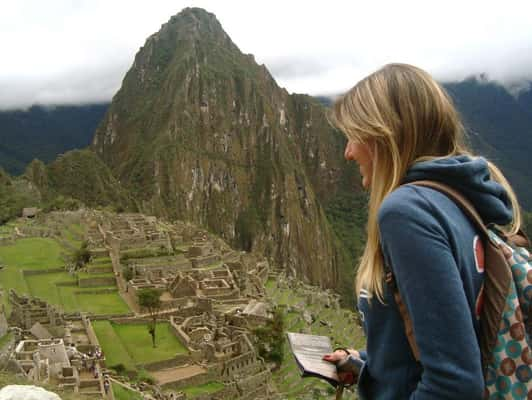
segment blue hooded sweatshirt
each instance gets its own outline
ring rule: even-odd
[[[392,294],[385,284],[384,305],[375,296],[369,303],[366,291],[359,293],[359,307],[367,339],[367,351],[362,354],[365,362],[359,377],[358,389],[361,399],[375,400],[426,399],[479,400],[483,398],[484,385],[478,341],[479,327],[477,304],[483,279],[484,261],[483,246],[476,229],[454,202],[445,195],[433,189],[406,184],[398,188],[385,198],[379,211],[378,220],[384,260],[393,271],[401,295],[413,323],[414,335],[420,351],[420,363],[416,362],[406,338],[403,322]],[[486,161],[482,158],[459,156],[417,163],[408,171],[404,183],[420,180],[432,180],[444,183],[456,189],[470,200],[486,223],[508,224],[512,218],[512,210],[508,196],[501,185],[491,180]]]

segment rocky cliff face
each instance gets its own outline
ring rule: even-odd
[[[308,96],[290,95],[278,86],[266,68],[257,64],[251,55],[242,54],[221,27],[215,16],[200,9],[185,9],[149,38],[136,56],[133,64],[94,136],[92,147],[110,167],[116,177],[132,192],[143,211],[192,221],[206,226],[234,245],[260,251],[300,277],[306,277],[310,282],[330,287],[337,283],[339,257],[331,229],[324,212],[324,205],[334,197],[341,177],[344,140],[340,133],[330,128],[321,105]]]

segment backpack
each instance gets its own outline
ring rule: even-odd
[[[511,237],[493,227],[487,227],[470,202],[455,190],[441,183],[432,181],[416,181],[408,184],[433,188],[445,194],[458,205],[479,231],[484,243],[484,282],[480,290],[483,301],[480,317],[480,335],[479,339],[485,382],[485,399],[532,399],[532,367],[531,339],[532,325],[532,257],[525,248],[529,243],[525,235],[521,233]],[[390,266],[385,266],[386,280],[393,294],[405,326],[405,332],[415,359],[419,362],[419,350],[415,341],[412,323],[401,297]]]

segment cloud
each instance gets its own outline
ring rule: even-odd
[[[525,1],[491,2],[487,1],[449,2],[429,5],[426,1],[396,2],[374,1],[365,3],[330,0],[326,2],[290,1],[241,1],[201,0],[189,2],[170,0],[152,2],[137,0],[80,0],[75,2],[64,0],[4,1],[0,22],[0,36],[2,55],[0,66],[0,108],[28,107],[32,104],[68,104],[109,101],[118,88],[136,53],[148,36],[159,30],[161,25],[186,6],[200,6],[217,15],[223,27],[243,52],[254,54],[257,62],[265,64],[279,84],[291,92],[315,94],[331,94],[345,91],[370,72],[389,62],[407,62],[423,67],[441,81],[460,80],[472,75],[486,73],[489,77],[515,89],[532,78],[532,5]]]

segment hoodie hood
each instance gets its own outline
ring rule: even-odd
[[[407,183],[419,180],[431,180],[443,183],[462,193],[474,206],[486,224],[493,223],[500,225],[507,225],[513,220],[512,208],[509,196],[503,186],[491,179],[487,161],[481,157],[474,158],[463,155],[415,163],[408,171],[403,183]]]

